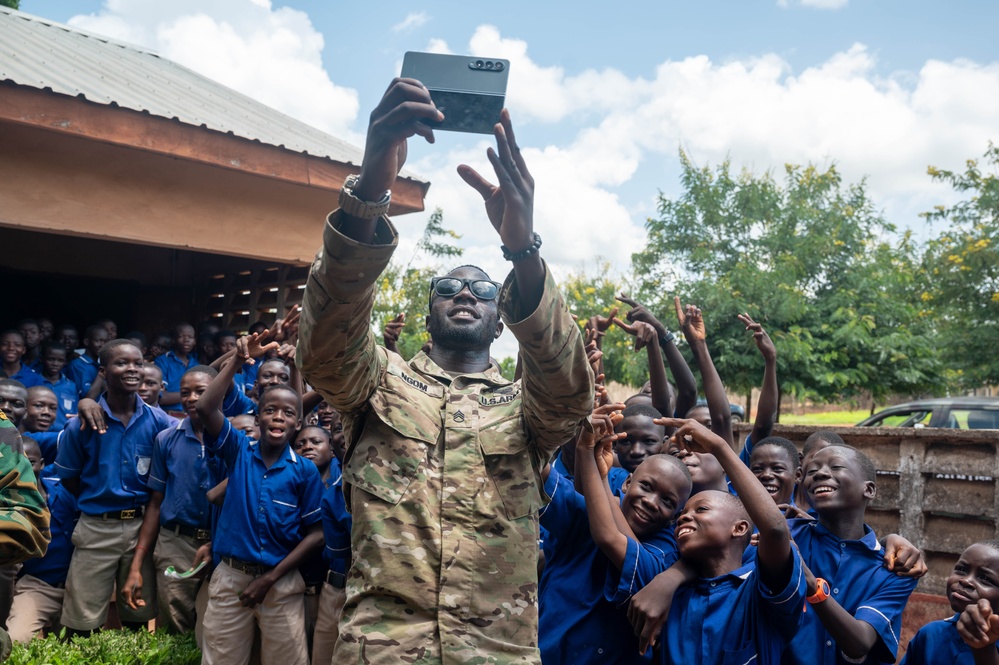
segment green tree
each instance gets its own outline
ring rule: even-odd
[[[445,259],[452,261],[461,257],[463,250],[454,244],[462,236],[443,226],[443,212],[439,207],[429,217],[412,256],[404,263],[393,260],[379,278],[372,316],[372,323],[379,343],[386,323],[400,313],[406,313],[406,321],[398,342],[399,352],[407,359],[416,354],[429,339],[425,326],[425,318],[428,310],[429,288],[431,278],[452,267],[443,265]],[[427,260],[433,261],[428,265],[416,266]]]
[[[596,315],[607,316],[614,307],[622,307],[618,316],[623,317],[628,308],[616,300],[616,296],[623,291],[628,291],[629,281],[624,277],[614,277],[610,263],[604,262],[598,266],[596,275],[590,275],[583,271],[571,274],[560,284],[562,292],[570,311],[578,317],[577,323],[582,331],[590,317]],[[648,378],[648,368],[646,352],[634,353],[634,338],[613,325],[606,333],[602,341],[603,360],[606,382],[614,381],[633,386],[641,386]]]
[[[19,0],[0,0],[0,5],[1,5],[17,10],[19,9]]]
[[[864,183],[845,185],[835,166],[822,170],[814,166],[787,165],[780,182],[769,172],[757,174],[744,170],[735,176],[728,161],[715,168],[698,167],[681,151],[683,193],[674,200],[660,194],[658,218],[647,220],[647,247],[632,258],[642,298],[659,313],[670,308],[673,294],[704,309],[712,356],[728,389],[747,394],[762,381],[762,360],[736,315],[745,312],[764,325],[778,346],[778,375],[781,392],[828,399],[868,392],[881,396],[889,392],[922,392],[928,384],[934,365],[916,338],[921,333],[908,327],[918,323],[918,308],[910,304],[912,279],[911,241],[893,242],[895,230],[872,204]]]
[[[926,246],[925,266],[930,276],[929,287],[920,295],[926,310],[935,317],[940,333],[940,346],[949,378],[957,385],[972,388],[999,383],[999,298],[999,147],[990,143],[982,161],[968,160],[963,174],[930,167],[929,174],[936,181],[949,183],[956,191],[966,194],[968,198],[950,207],[940,206],[924,215],[929,222],[943,222],[948,226]]]

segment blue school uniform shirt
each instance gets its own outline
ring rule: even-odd
[[[342,470],[338,461],[334,458],[331,463],[329,480],[324,483],[325,487],[321,501],[321,511],[325,545],[323,551],[323,557],[330,570],[346,575],[351,565],[351,557],[350,542],[352,519],[346,508],[342,488]]]
[[[617,496],[623,498],[624,492],[624,483],[631,474],[621,467],[611,467],[608,473],[608,483],[613,493]],[[542,525],[539,532],[540,545],[546,561],[550,559],[556,547],[556,538]],[[562,459],[562,454],[560,450],[551,464],[552,468],[557,471],[572,487],[575,476],[569,473]]]
[[[78,399],[84,397],[91,387],[98,374],[98,365],[97,360],[93,359],[87,355],[83,354],[71,361],[66,367],[64,371],[66,375],[75,385]]]
[[[782,589],[769,589],[762,583],[754,562],[718,577],[701,579],[681,587],[675,594],[667,621],[660,638],[660,662],[664,665],[775,665],[781,662],[781,654],[798,631],[803,614],[806,590],[806,581],[799,554],[792,544],[792,568],[787,585]]]
[[[255,413],[256,405],[251,398],[247,396],[236,387],[230,387],[223,400],[222,411],[227,418],[239,415]]]
[[[205,431],[204,442],[209,453],[222,457],[229,471],[229,481],[220,518],[221,528],[214,534],[213,549],[219,557],[229,557],[265,566],[275,567],[301,542],[303,529],[321,520],[322,482],[315,464],[296,455],[290,445],[286,445],[279,458],[268,470],[260,455],[260,445],[235,428],[226,420],[217,438]]]
[[[57,408],[57,415],[51,429],[55,431],[62,430],[69,418],[76,413],[79,398],[76,386],[73,382],[61,374],[58,382],[53,382],[42,376],[40,385],[50,388],[56,394]]]
[[[639,657],[637,639],[626,616],[627,600],[657,575],[667,569],[677,558],[676,544],[668,527],[640,542],[629,539],[624,566],[619,572],[592,540],[584,496],[576,492],[571,482],[553,468],[545,484],[545,491],[552,500],[540,512],[540,521],[556,539],[557,546],[542,575],[539,596],[539,645],[544,665],[565,664],[651,662],[651,651],[646,658]]]
[[[957,630],[958,613],[948,619],[931,622],[920,629],[908,644],[906,653],[900,665],[974,665],[974,656],[971,648],[961,637]]]
[[[19,371],[7,378],[20,382],[27,388],[37,386],[42,384],[42,379],[41,375],[33,370],[21,361]],[[4,371],[0,370],[0,375],[5,375]]]
[[[52,586],[59,586],[65,583],[74,547],[71,540],[79,515],[76,498],[67,490],[61,486],[60,479],[56,477],[54,465],[50,465],[41,469],[40,478],[47,494],[46,499],[50,514],[50,524],[51,540],[44,557],[26,560],[20,569],[19,576],[30,575],[39,579]]]
[[[830,596],[855,618],[866,622],[874,628],[879,637],[865,662],[894,663],[899,646],[902,612],[918,580],[896,575],[885,568],[884,553],[873,530],[865,524],[865,535],[860,540],[842,540],[815,520],[793,519],[788,521],[792,536],[806,564],[815,576],[826,580],[830,588]],[[843,662],[838,647],[821,622],[816,612],[806,612],[801,629],[782,660],[786,665],[835,665]]]
[[[194,353],[189,354],[186,363],[180,360],[172,350],[154,358],[154,363],[161,369],[166,392],[180,392],[180,382],[183,375],[188,369],[198,364]],[[182,407],[179,403],[163,407],[168,411],[183,411]]]
[[[135,411],[129,423],[123,423],[112,415],[105,398],[102,394],[98,403],[105,412],[106,432],[102,435],[88,428],[81,431],[78,418],[71,419],[59,440],[56,468],[59,477],[64,480],[78,478],[80,483],[79,508],[84,514],[99,515],[106,512],[133,509],[148,503],[149,493],[147,482],[152,460],[154,440],[159,432],[174,425],[176,421],[155,411],[134,394]]]
[[[148,483],[149,490],[164,493],[160,511],[160,524],[175,523],[197,528],[208,528],[210,521],[210,507],[205,493],[212,488],[205,448],[194,432],[189,418],[180,421],[173,427],[158,433],[154,444],[152,462]]]
[[[58,430],[53,426],[49,430],[42,432],[27,432],[24,434],[37,442],[43,459],[43,464],[47,465],[52,464],[56,461],[58,446],[58,441],[62,430]]]

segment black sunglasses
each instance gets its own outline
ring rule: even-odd
[[[480,300],[492,300],[497,297],[501,284],[489,280],[477,279],[465,279],[445,276],[432,278],[431,282],[430,305],[435,294],[445,298],[455,296],[467,286],[474,297]]]

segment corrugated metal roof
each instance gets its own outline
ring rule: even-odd
[[[149,50],[0,6],[0,80],[85,99],[94,103],[113,105],[233,135],[254,141],[348,164],[361,165],[361,149],[282,113],[190,70]],[[411,174],[406,174],[410,179],[423,181]]]

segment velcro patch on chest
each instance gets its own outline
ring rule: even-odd
[[[388,365],[386,371],[393,376],[397,377],[414,388],[428,395],[439,398],[443,396],[443,387],[437,384],[433,384],[424,379],[412,376],[395,365]]]
[[[480,395],[478,399],[480,405],[488,407],[509,404],[515,401],[519,397],[519,393],[512,394],[496,394]]]

